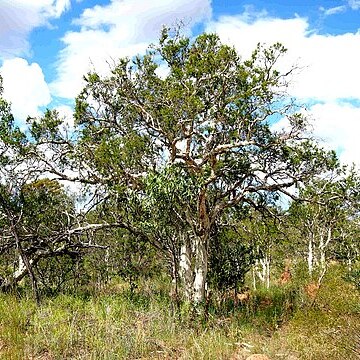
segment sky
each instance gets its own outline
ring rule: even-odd
[[[3,78],[4,98],[11,102],[13,114],[19,123],[24,125],[27,116],[40,116],[45,108],[56,108],[68,123],[72,122],[72,108],[76,95],[81,91],[83,84],[82,76],[88,71],[94,69],[103,74],[109,71],[109,64],[113,64],[119,58],[143,53],[150,43],[156,42],[163,25],[173,25],[180,21],[186,23],[188,35],[194,37],[204,31],[217,33],[223,42],[234,46],[245,60],[258,43],[271,44],[279,41],[289,50],[279,65],[284,70],[294,66],[298,68],[289,91],[290,95],[305,105],[315,134],[327,148],[336,149],[342,162],[360,166],[360,0],[147,0],[0,0],[0,73]]]

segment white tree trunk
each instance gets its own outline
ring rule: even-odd
[[[195,241],[194,253],[195,261],[194,277],[193,290],[193,301],[194,305],[199,304],[205,300],[206,282],[208,266],[207,237],[197,237]]]
[[[271,259],[270,261],[270,256],[267,255],[265,258],[266,270],[266,288],[269,289],[270,287],[270,263]]]
[[[7,289],[20,282],[28,273],[28,271],[24,262],[21,256],[19,254],[18,266],[16,270],[11,276],[4,280],[5,281],[1,284],[1,288],[6,289]],[[31,266],[33,266],[39,261],[40,257],[36,257],[36,258],[30,260],[29,262]]]
[[[257,258],[254,267],[254,271],[255,273],[262,283],[266,282],[265,281],[265,277],[264,268],[262,260],[259,261]],[[260,267],[260,263],[261,265],[261,270]]]
[[[325,248],[324,235],[325,234],[321,233],[319,239],[319,253],[320,263],[321,269],[323,269],[325,265]]]
[[[208,267],[208,249],[207,236],[201,237],[193,237],[184,241],[181,246],[180,250],[179,275],[183,291],[183,296],[184,300],[196,306],[205,300],[206,290],[206,283]]]
[[[18,267],[16,271],[14,272],[13,277],[14,279],[18,279],[20,277],[25,276],[22,274],[26,274],[27,271],[26,266],[21,256],[19,254],[18,259]]]
[[[309,275],[311,278],[313,271],[313,260],[314,262],[313,255],[313,234],[310,234],[309,238],[308,247],[308,269]]]
[[[260,261],[261,266],[261,271],[259,270],[258,269],[257,274],[259,278],[262,282],[265,287],[268,288],[270,287],[270,256],[266,255],[265,256],[265,257],[261,259],[260,260],[259,262],[257,260],[257,267],[258,265]]]
[[[185,301],[190,302],[192,301],[192,292],[193,280],[191,264],[192,254],[190,246],[188,241],[184,240],[183,244],[181,245],[180,252],[179,270],[179,274],[184,295]]]

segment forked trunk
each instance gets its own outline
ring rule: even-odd
[[[253,269],[253,286],[255,290],[256,288],[256,276],[260,279],[261,283],[267,288],[271,287],[270,286],[270,270],[271,260],[270,256],[266,254],[264,258],[261,258],[259,261],[257,258]]]

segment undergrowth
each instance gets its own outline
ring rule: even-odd
[[[272,359],[356,359],[360,357],[359,294],[354,285],[344,278],[342,269],[335,267],[326,276],[315,300],[309,298],[304,290],[304,285],[294,281],[284,286],[273,286],[269,289],[262,288],[251,292],[246,302],[235,305],[232,299],[213,298],[204,317],[194,317],[184,308],[175,311],[168,295],[168,283],[146,280],[135,291],[130,291],[126,285],[117,280],[98,291],[74,294],[61,294],[45,297],[39,307],[25,294],[4,294],[0,296],[0,359],[197,359],[244,359],[251,353],[265,353]]]

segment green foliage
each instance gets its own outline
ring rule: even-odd
[[[15,120],[11,112],[11,106],[6,100],[2,98],[2,94],[3,90],[2,85],[2,78],[0,75],[0,167],[4,166],[15,160],[14,158],[18,151],[24,155],[26,147],[28,143],[26,137],[23,133],[18,126],[15,125]]]
[[[360,269],[354,269],[344,275],[344,279],[348,281],[354,285],[359,292],[360,290]]]
[[[327,177],[319,178],[315,178],[300,190],[300,200],[292,202],[289,211],[289,219],[295,227],[291,231],[292,235],[297,237],[298,245],[302,242],[307,241],[302,248],[299,245],[297,250],[304,251],[311,245],[313,249],[313,256],[320,259],[322,252],[325,259],[335,259],[346,262],[350,264],[357,261],[359,256],[358,240],[359,236],[359,229],[357,224],[359,196],[358,192],[359,184],[359,178],[354,169],[340,168],[339,166],[334,173],[330,173]],[[324,267],[326,264],[320,264]]]
[[[4,289],[15,288],[25,275],[31,275],[34,290],[38,296],[38,291],[45,292],[55,292],[66,289],[65,283],[74,277],[73,260],[79,256],[79,246],[69,235],[68,230],[73,224],[75,217],[75,210],[74,201],[68,195],[58,181],[45,178],[22,184],[19,189],[11,189],[10,186],[1,186],[0,211],[2,215],[1,244],[2,257],[0,271],[3,282]],[[17,273],[14,272],[17,266]]]
[[[217,234],[214,240],[210,245],[209,276],[209,281],[212,286],[213,287],[222,291],[230,289],[241,290],[244,284],[246,273],[249,271],[255,260],[255,250],[254,245],[250,244],[239,236],[239,233],[231,229],[223,229],[221,233]]]
[[[64,254],[60,256],[43,258],[35,265],[34,269],[37,277],[39,289],[43,296],[54,295],[65,293],[75,294],[84,289],[89,280],[83,262],[83,255],[75,253],[69,254]]]
[[[61,185],[56,180],[41,179],[29,184],[25,184],[22,188],[19,195],[20,205],[22,209],[24,220],[24,226],[28,228],[27,232],[32,232],[33,237],[45,237],[50,233],[66,228],[70,216],[74,215],[74,205],[73,201],[66,193]]]
[[[27,123],[30,123],[30,133],[33,138],[36,142],[41,142],[45,140],[50,141],[54,141],[61,140],[60,132],[60,126],[63,122],[56,110],[51,110],[47,109],[44,115],[40,120],[29,118]]]

